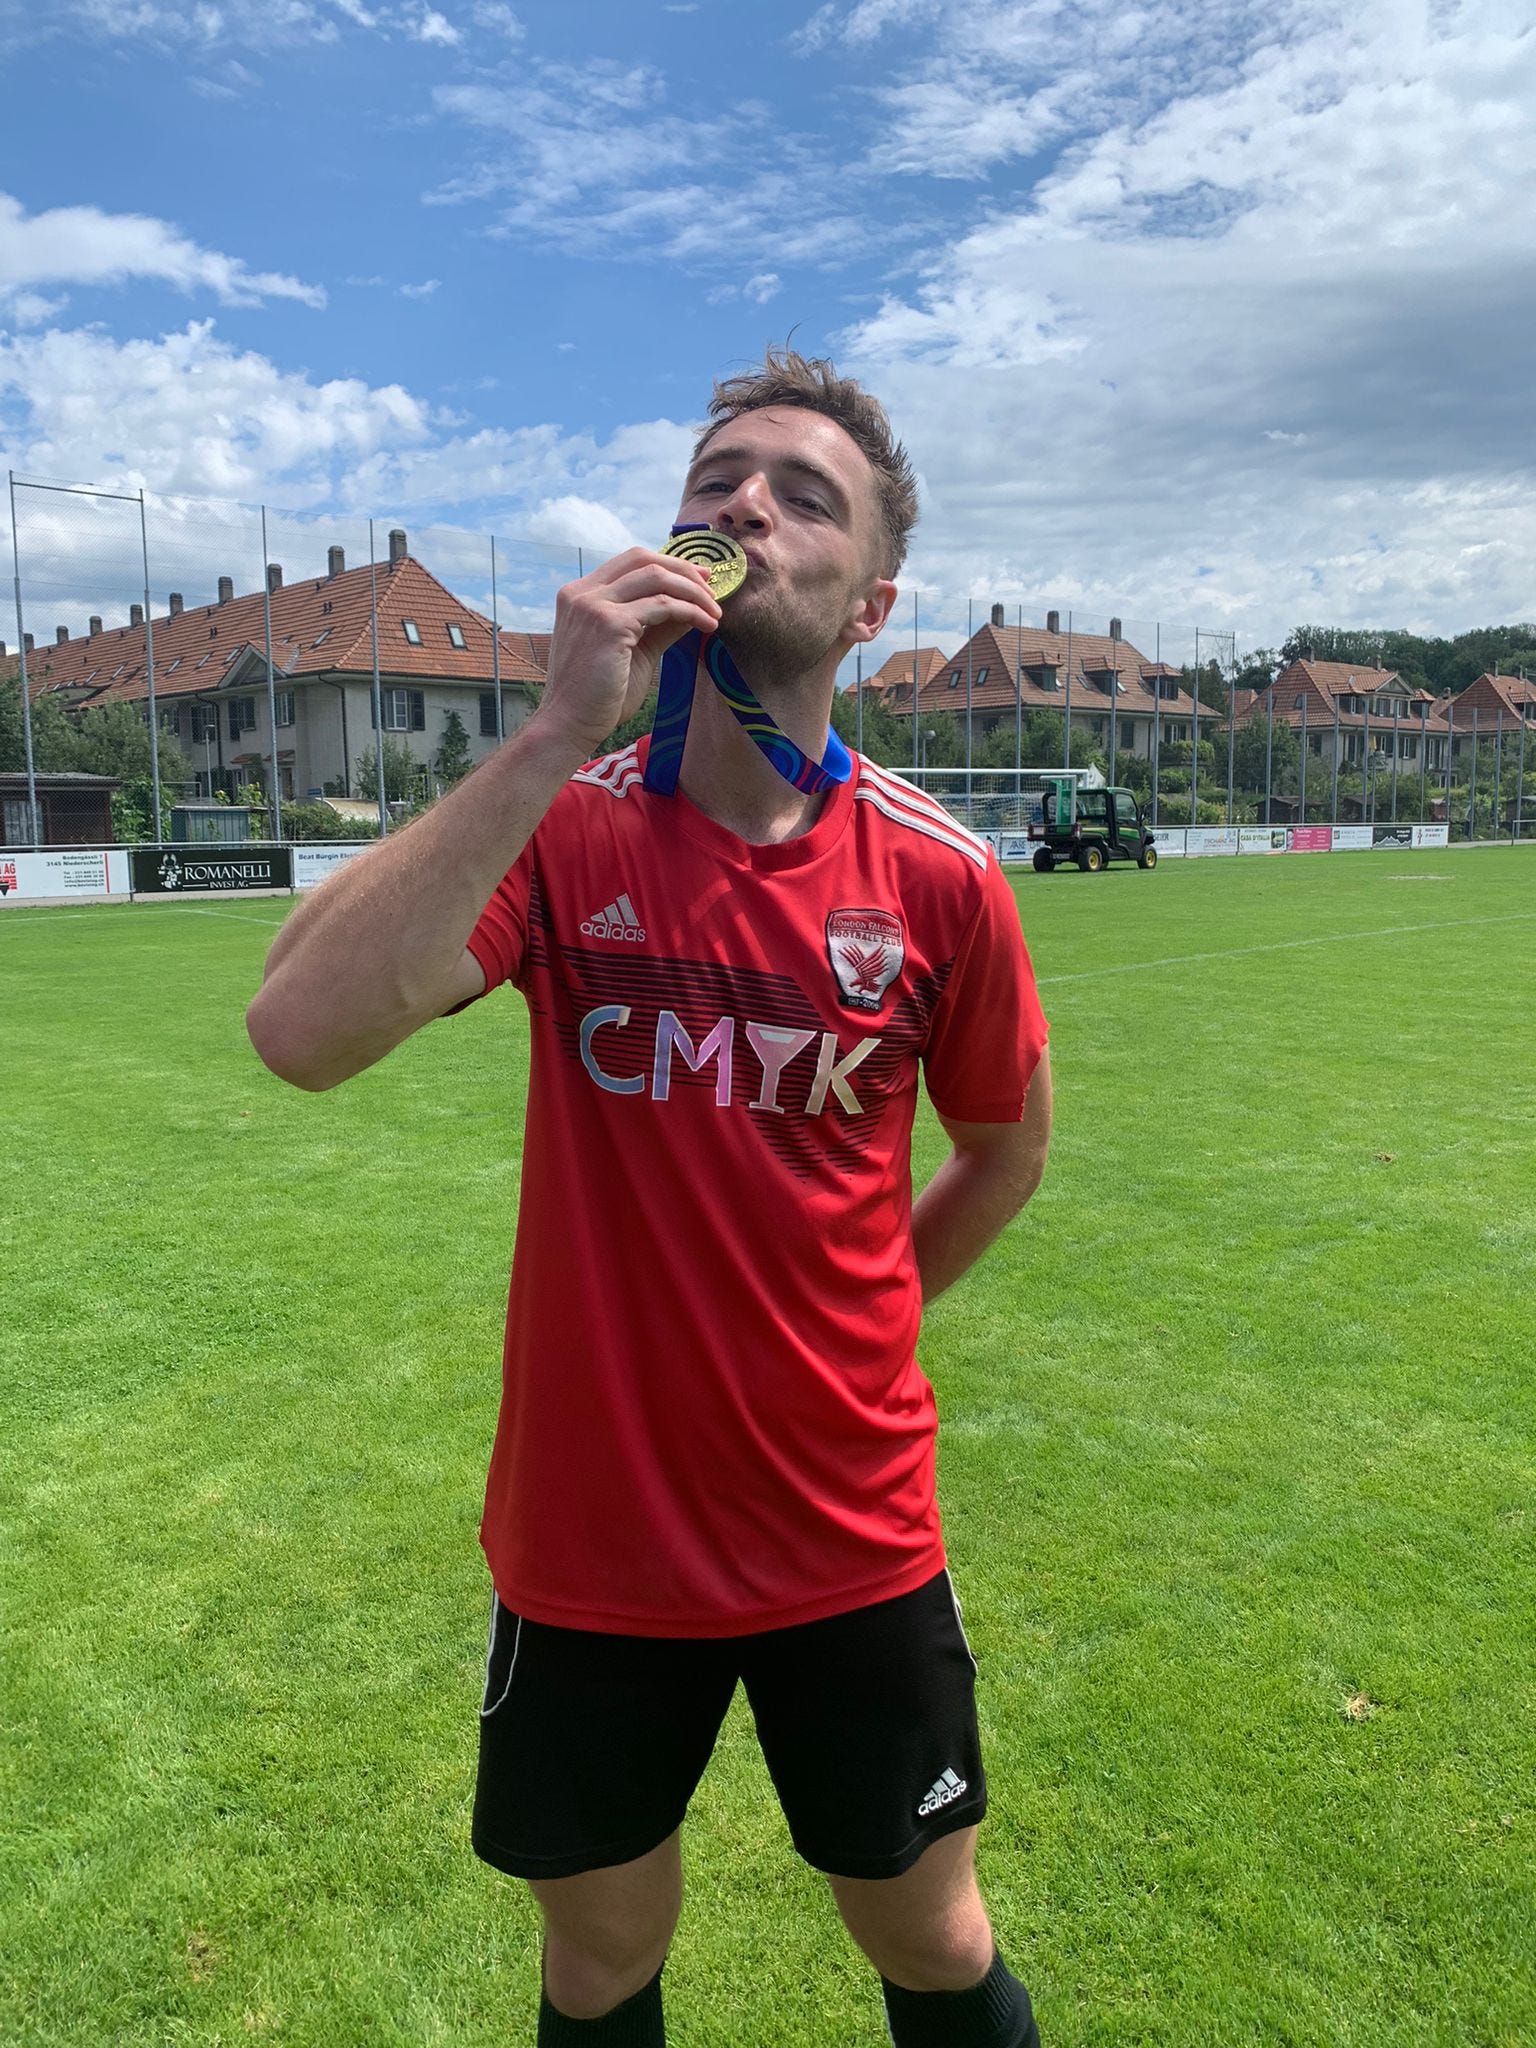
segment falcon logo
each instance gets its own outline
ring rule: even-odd
[[[827,919],[826,934],[829,959],[844,1005],[873,1013],[881,1008],[886,992],[900,973],[904,960],[904,936],[900,918],[888,911],[870,908],[843,908],[832,910]]]

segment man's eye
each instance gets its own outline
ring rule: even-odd
[[[701,482],[696,486],[695,495],[702,495],[714,490],[726,491],[732,488],[722,479],[712,479]]]
[[[808,496],[803,496],[796,498],[795,502],[819,514],[826,512],[826,506],[820,501]]]

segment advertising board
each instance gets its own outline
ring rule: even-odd
[[[1163,829],[1159,827],[1153,835],[1159,858],[1184,857],[1186,832],[1183,828]]]
[[[1244,855],[1255,854],[1284,853],[1288,848],[1287,829],[1283,827],[1245,827],[1239,829],[1239,853]]]
[[[1295,853],[1313,853],[1330,851],[1333,844],[1333,828],[1327,825],[1309,826],[1304,825],[1288,828],[1288,851]]]
[[[0,904],[68,897],[99,898],[129,894],[129,867],[126,849],[96,848],[61,848],[22,853],[0,852]]]
[[[134,848],[131,855],[132,886],[135,894],[158,894],[197,891],[241,892],[292,888],[292,849],[286,845],[203,853],[182,845]]]
[[[1369,825],[1335,825],[1332,829],[1332,851],[1362,850],[1369,849],[1373,842],[1373,831]]]
[[[349,843],[328,842],[314,845],[296,845],[293,849],[293,888],[300,890],[312,888],[375,842]]]
[[[1216,827],[1196,828],[1188,828],[1185,834],[1187,856],[1237,855],[1239,849],[1239,836],[1236,828]]]
[[[1411,848],[1413,844],[1413,827],[1410,823],[1389,824],[1374,826],[1372,844],[1376,849]]]
[[[1412,843],[1415,848],[1449,847],[1449,825],[1445,823],[1431,823],[1429,824],[1415,824],[1412,828]]]

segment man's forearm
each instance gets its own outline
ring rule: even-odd
[[[1040,1182],[1040,1171],[1025,1179],[992,1161],[973,1158],[955,1150],[920,1194],[913,1208],[912,1239],[926,1304],[964,1275],[1020,1211]]]
[[[557,728],[546,728],[536,713],[502,748],[409,828],[349,863],[294,910],[269,952],[262,988],[250,1006],[247,1025],[258,1052],[273,1070],[305,1087],[326,1087],[372,1063],[435,1014],[483,907],[582,758],[580,750]]]

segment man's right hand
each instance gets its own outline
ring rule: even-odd
[[[662,655],[689,631],[713,632],[722,616],[704,568],[646,549],[634,547],[559,590],[547,675],[537,716],[541,727],[567,738],[586,759],[595,755],[614,728],[637,711],[656,682]]]

